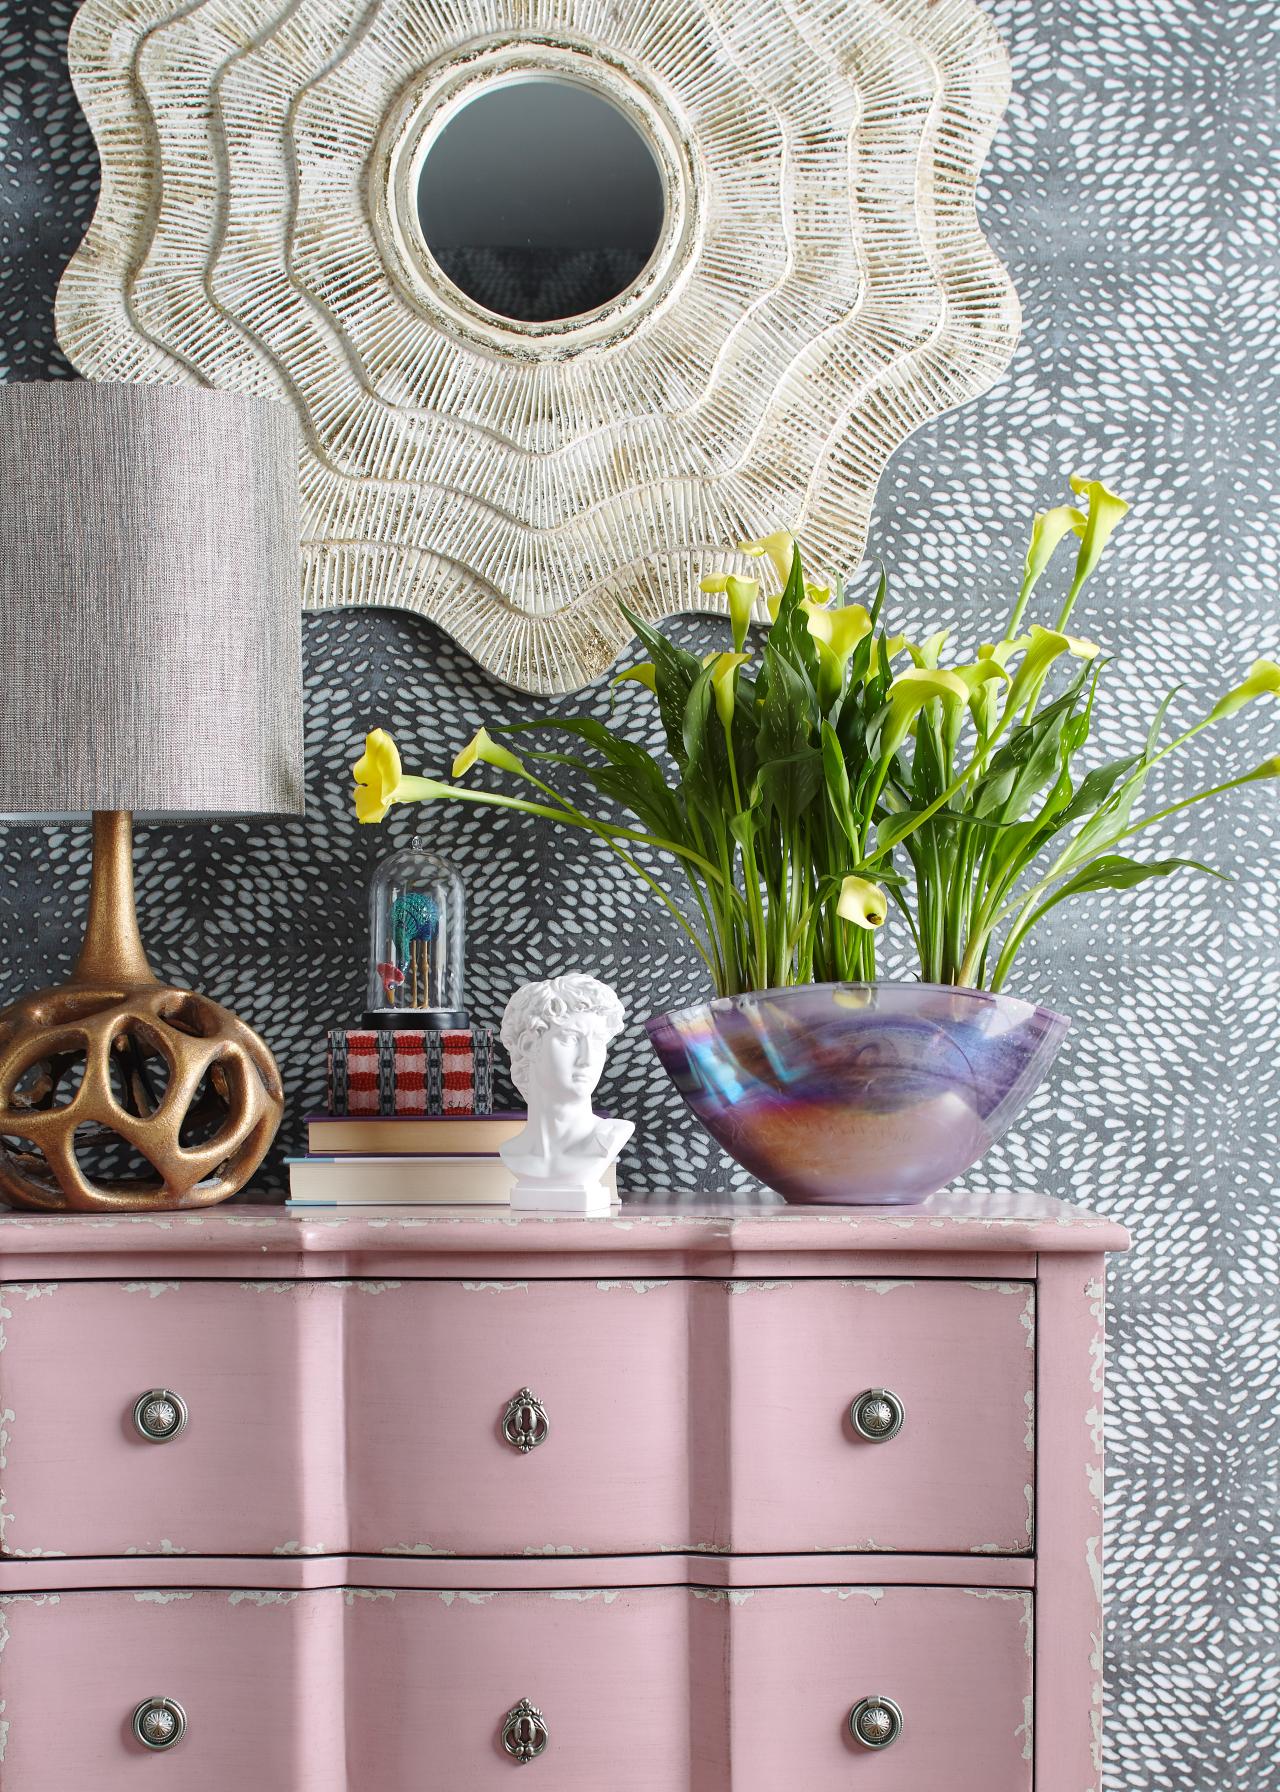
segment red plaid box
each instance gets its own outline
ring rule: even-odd
[[[334,1029],[328,1033],[327,1104],[331,1114],[409,1115],[486,1114],[492,1111],[493,1071],[493,1035],[487,1027],[456,1031],[391,1029]]]

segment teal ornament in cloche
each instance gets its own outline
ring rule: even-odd
[[[370,888],[369,981],[365,1025],[374,1028],[463,1029],[469,1025],[464,1003],[465,893],[458,869],[417,840],[385,857],[376,868]]]

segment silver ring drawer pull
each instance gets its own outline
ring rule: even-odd
[[[143,1701],[135,1710],[132,1719],[133,1733],[140,1744],[149,1750],[159,1752],[171,1749],[181,1741],[186,1731],[187,1721],[184,1709],[177,1701],[162,1696]]]
[[[548,1732],[541,1712],[527,1700],[523,1699],[506,1715],[502,1732],[502,1740],[505,1751],[520,1764],[527,1764],[542,1754],[548,1746]]]
[[[180,1396],[168,1389],[157,1388],[149,1390],[138,1398],[133,1409],[133,1423],[138,1434],[147,1441],[155,1443],[167,1442],[178,1436],[186,1427],[188,1420],[188,1408]]]
[[[520,1390],[508,1403],[502,1423],[502,1436],[512,1447],[525,1454],[544,1443],[549,1435],[550,1426],[544,1406],[527,1387]]]
[[[901,1431],[905,1418],[905,1406],[901,1399],[889,1389],[874,1388],[862,1392],[852,1403],[849,1414],[851,1424],[858,1435],[868,1442],[881,1443],[891,1440]]]
[[[849,1719],[849,1728],[854,1741],[866,1748],[873,1750],[886,1749],[898,1740],[902,1733],[904,1723],[902,1709],[891,1698],[877,1695],[862,1699],[852,1709]]]

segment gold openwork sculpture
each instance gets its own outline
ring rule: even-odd
[[[0,811],[12,820],[93,816],[93,871],[84,944],[67,982],[22,997],[0,1011],[0,1196],[39,1210],[158,1210],[209,1206],[236,1193],[263,1160],[283,1113],[282,1081],[269,1049],[248,1026],[207,996],[157,980],[144,951],[133,900],[132,816],[184,821],[302,811],[296,423],[285,405],[174,385],[67,382],[0,385],[0,770]]]
[[[25,1206],[54,1210],[185,1208],[212,1205],[235,1193],[259,1165],[278,1128],[284,1105],[281,1079],[271,1052],[250,1028],[210,998],[158,982],[147,961],[134,912],[129,814],[107,811],[94,816],[94,865],[86,936],[74,970],[66,984],[23,997],[0,1013],[0,1193]],[[143,1160],[142,1173],[121,1175],[113,1161]],[[102,1165],[113,1180],[101,1181],[94,1167]]]

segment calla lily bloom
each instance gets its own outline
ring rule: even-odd
[[[749,660],[749,654],[724,652],[715,657],[712,683],[715,705],[722,725],[727,734],[731,728],[735,702],[735,685],[737,668]]]
[[[920,647],[907,643],[908,649],[915,665],[924,669],[936,669],[942,649],[945,645],[951,632],[949,628],[937,631]]]
[[[611,681],[614,685],[629,681],[638,683],[656,694],[656,669],[650,661],[644,661],[617,674]]]
[[[1276,755],[1263,762],[1247,775],[1250,781],[1260,781],[1275,778],[1280,778],[1280,755]]]
[[[819,643],[829,647],[841,665],[845,664],[858,644],[873,629],[869,613],[863,605],[854,604],[833,608],[806,599],[801,606],[805,613],[809,634]]]
[[[873,931],[883,925],[887,917],[887,899],[883,890],[877,885],[856,875],[848,875],[843,880],[837,904],[837,913],[843,919],[865,929]]]
[[[832,608],[807,600],[802,604],[809,632],[817,647],[819,663],[819,698],[825,709],[836,701],[842,688],[845,668],[856,647],[872,630],[871,616],[863,606],[855,604]]]
[[[952,711],[969,698],[968,686],[957,674],[949,670],[911,666],[898,675],[889,689],[881,746],[881,756],[887,759],[898,750],[918,712],[935,699],[941,700],[945,710]]]
[[[950,668],[967,686],[969,708],[980,735],[985,737],[992,732],[996,724],[998,692],[995,687],[1002,681],[1008,685],[1012,676],[994,653],[989,653],[984,657],[980,656],[975,663]]]
[[[1065,624],[1079,591],[1098,563],[1112,533],[1130,509],[1129,504],[1111,492],[1099,481],[1072,476],[1069,482],[1073,491],[1088,501],[1088,510],[1070,592],[1059,619],[1059,629]]]
[[[780,583],[785,586],[789,579],[795,552],[795,540],[789,531],[778,531],[766,537],[751,541],[743,541],[738,544],[739,551],[753,557],[767,556],[775,569]]]
[[[722,594],[727,597],[734,642],[734,650],[740,652],[744,645],[754,609],[760,595],[760,583],[752,579],[743,579],[731,574],[705,576],[700,582],[701,591],[708,594]]]
[[[488,764],[512,774],[521,776],[525,775],[525,767],[518,757],[494,741],[482,726],[468,744],[456,755],[452,768],[452,775],[456,778],[463,776],[478,762]]]
[[[400,757],[392,736],[379,728],[366,735],[365,751],[352,768],[355,785],[353,792],[358,820],[362,825],[381,822],[392,805],[399,802],[420,800],[435,793],[439,787],[433,780],[403,776]]]
[[[1007,670],[1010,659],[1017,653],[1024,652],[1031,642],[1030,634],[994,643],[979,645],[977,658],[981,661],[992,661],[1002,668]]]
[[[1033,699],[1042,687],[1050,667],[1065,653],[1086,662],[1094,659],[1101,650],[1097,644],[1032,624],[1024,656],[1013,679],[1008,698],[1008,709],[1013,711],[1027,696]]]
[[[1087,519],[1084,513],[1075,507],[1064,505],[1037,514],[1034,519],[1031,540],[1026,556],[1022,589],[1023,594],[1028,595],[1048,567],[1061,541],[1071,532],[1083,538],[1087,525]]]
[[[1247,678],[1238,686],[1224,695],[1210,712],[1209,721],[1221,720],[1235,713],[1257,698],[1267,695],[1280,695],[1280,665],[1271,660],[1259,659],[1253,665]]]

